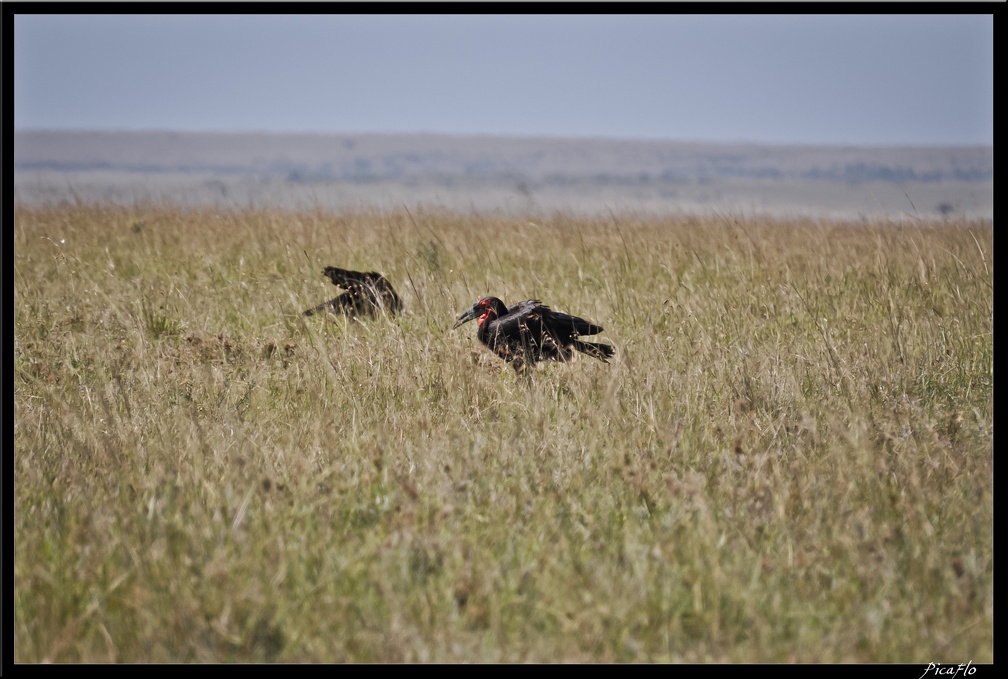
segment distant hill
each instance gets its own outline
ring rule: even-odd
[[[339,180],[392,179],[433,175],[471,177],[521,176],[535,180],[593,177],[636,181],[651,178],[671,180],[711,178],[814,179],[849,181],[989,181],[993,175],[993,149],[989,147],[904,147],[792,146],[564,138],[421,135],[220,134],[216,133],[28,131],[15,133],[14,170],[118,170],[132,172],[206,172]]]
[[[22,201],[55,200],[72,188],[74,196],[115,200],[146,197],[179,198],[191,204],[235,199],[270,202],[272,195],[311,187],[316,201],[336,208],[346,203],[336,197],[342,189],[369,188],[355,193],[354,203],[395,201],[398,187],[403,198],[499,209],[503,206],[491,194],[507,196],[505,210],[592,208],[603,193],[607,204],[638,205],[650,210],[703,205],[728,211],[746,205],[756,211],[817,210],[806,198],[834,187],[834,200],[822,203],[823,212],[851,209],[860,214],[890,211],[875,192],[846,206],[833,204],[857,185],[868,184],[895,198],[892,210],[918,209],[912,195],[920,196],[928,211],[958,212],[983,215],[993,210],[993,147],[770,146],[757,144],[572,138],[380,134],[349,135],[240,133],[45,131],[14,131],[15,196]],[[788,185],[796,195],[786,198]]]

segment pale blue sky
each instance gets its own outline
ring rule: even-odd
[[[14,15],[14,128],[53,129],[312,132],[352,133],[379,132],[574,136],[775,143],[993,145],[993,15],[982,15],[390,15]]]

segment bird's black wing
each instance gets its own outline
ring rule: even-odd
[[[548,310],[548,307],[544,305],[537,299],[529,299],[515,304],[509,307],[506,314],[500,317],[505,318],[511,316],[520,316],[528,314],[538,310]]]
[[[579,336],[599,334],[604,330],[601,326],[576,316],[559,312],[549,311],[545,321],[551,330],[550,335],[565,347],[569,346],[576,350],[605,362],[614,355],[614,349],[609,345],[602,343],[588,342],[580,340]],[[565,350],[563,354],[568,354],[570,350]]]
[[[549,321],[552,311],[537,300],[526,300],[510,307],[507,314],[496,320],[494,327],[499,341],[507,341],[512,353],[522,353],[533,362],[544,359],[567,360],[569,353],[565,346],[568,342],[556,334]]]
[[[339,297],[339,303],[335,303],[334,307],[344,312],[367,313],[369,305],[375,308],[382,308],[395,314],[401,310],[401,300],[391,284],[383,275],[377,272],[362,272],[327,266],[322,273],[328,277],[334,285],[344,288],[348,291]]]
[[[331,266],[327,266],[322,273],[331,280],[333,284],[339,287],[348,288],[370,284],[374,284],[379,279],[384,280],[383,276],[379,273],[375,272],[363,272],[353,271]]]
[[[519,339],[524,335],[542,328],[543,309],[548,311],[548,307],[544,306],[537,300],[528,300],[514,304],[508,308],[507,313],[497,318],[494,322],[494,329],[500,335],[513,340]]]
[[[546,322],[557,335],[567,340],[572,340],[579,336],[600,334],[603,330],[601,326],[586,320],[580,317],[547,309],[546,312]]]

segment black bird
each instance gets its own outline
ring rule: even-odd
[[[359,316],[372,315],[382,310],[394,315],[401,311],[402,305],[400,298],[386,278],[377,272],[359,272],[328,266],[321,272],[330,279],[334,285],[346,289],[343,293],[336,297],[304,311],[302,315],[307,316],[326,311],[349,316]]]
[[[613,347],[606,344],[582,341],[579,336],[597,334],[603,331],[602,327],[579,317],[554,311],[537,300],[527,300],[516,304],[509,308],[498,297],[487,297],[478,301],[458,317],[453,329],[473,319],[478,318],[477,338],[492,351],[511,365],[517,373],[523,374],[537,362],[551,360],[567,362],[576,350],[605,362],[615,353]]]

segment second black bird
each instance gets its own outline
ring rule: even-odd
[[[388,280],[378,272],[359,272],[328,266],[321,272],[330,279],[334,285],[346,289],[339,296],[304,311],[304,315],[308,316],[325,311],[351,316],[361,316],[374,315],[381,310],[394,315],[402,310],[401,300]]]
[[[601,326],[576,316],[554,311],[537,300],[527,300],[508,307],[498,297],[487,297],[478,301],[458,317],[454,329],[473,319],[478,319],[477,338],[493,352],[511,365],[519,374],[523,374],[537,362],[551,360],[562,362],[569,361],[575,350],[605,362],[615,353],[613,347],[607,344],[583,341],[580,337],[594,335],[604,331]]]

